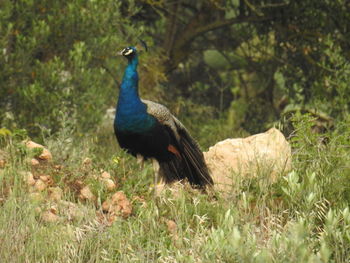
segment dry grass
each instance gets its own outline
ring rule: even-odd
[[[70,202],[83,212],[78,216],[67,217],[60,207],[54,208],[56,202],[48,200],[46,190],[40,193],[46,198],[42,200],[32,199],[30,191],[22,173],[31,169],[26,160],[32,153],[26,152],[15,138],[1,141],[8,158],[5,167],[0,169],[0,198],[0,257],[3,262],[281,262],[349,262],[350,246],[349,177],[349,166],[350,150],[346,145],[349,133],[331,134],[328,145],[317,144],[317,135],[309,134],[302,119],[297,135],[293,140],[294,150],[294,167],[292,172],[272,183],[237,176],[237,183],[232,190],[233,196],[222,198],[218,192],[215,197],[202,194],[195,191],[178,189],[175,196],[170,190],[154,200],[150,187],[152,180],[152,170],[149,164],[141,171],[135,161],[123,152],[115,151],[116,147],[111,137],[100,135],[103,140],[87,139],[64,146],[53,139],[47,140],[54,157],[54,164],[45,166],[32,173],[42,172],[52,176],[55,186],[63,189],[63,201]],[[117,191],[123,190],[132,205],[132,215],[125,217],[117,217],[111,222],[101,221],[102,203],[112,195],[95,177],[102,170],[109,171],[118,185]],[[79,200],[75,182],[79,180],[90,187],[97,200]],[[61,219],[53,222],[45,222],[40,215],[46,209],[52,209]],[[92,165],[87,168],[81,164],[86,157],[92,158]],[[63,166],[57,171],[57,165]]]

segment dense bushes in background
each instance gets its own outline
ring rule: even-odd
[[[63,118],[73,120],[78,128],[84,129],[94,127],[100,119],[101,115],[112,102],[111,95],[118,92],[111,76],[106,72],[105,67],[111,67],[115,78],[120,75],[120,61],[113,60],[116,54],[137,31],[132,26],[128,18],[128,9],[123,16],[120,11],[120,1],[74,1],[62,2],[21,0],[19,1],[3,1],[0,5],[0,49],[2,53],[0,57],[0,126],[11,128],[15,126],[25,128],[32,134],[37,134],[39,125],[55,132],[60,129]]]
[[[120,80],[125,61],[115,57],[117,51],[126,45],[136,43],[139,36],[147,41],[151,50],[141,57],[141,93],[144,97],[162,102],[183,120],[190,119],[189,124],[201,123],[207,127],[189,126],[202,135],[204,130],[211,131],[215,125],[221,126],[218,138],[229,135],[260,132],[298,111],[312,113],[326,128],[334,126],[334,120],[345,120],[349,111],[349,51],[350,5],[346,1],[314,0],[299,3],[283,0],[277,1],[188,1],[184,3],[180,1],[90,1],[86,0],[63,2],[20,0],[5,0],[0,3],[0,125],[8,128],[21,127],[36,135],[39,125],[54,132],[62,127],[62,118],[71,122],[81,131],[86,131],[98,124],[103,112],[115,103],[116,85],[113,78]]]

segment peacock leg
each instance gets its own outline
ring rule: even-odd
[[[141,154],[137,154],[136,158],[137,156],[137,162],[140,166],[140,169],[143,170],[144,166],[144,158]]]
[[[157,187],[159,176],[159,171],[160,167],[158,161],[156,159],[152,159],[152,163],[154,172],[154,192],[156,197],[157,193]]]

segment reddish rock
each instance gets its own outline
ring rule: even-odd
[[[115,216],[120,216],[124,218],[126,218],[131,215],[132,211],[132,206],[130,202],[122,191],[117,191],[111,198],[106,200],[102,205],[102,210],[107,213],[108,213],[111,219],[112,217],[114,222]]]

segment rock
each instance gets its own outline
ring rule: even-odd
[[[1,169],[5,168],[6,164],[6,160],[8,159],[8,154],[4,151],[0,150],[0,169]]]
[[[47,188],[47,184],[43,181],[41,179],[37,179],[39,180],[36,180],[34,187],[35,190],[39,192],[40,192],[46,189]]]
[[[32,167],[38,166],[40,163],[37,159],[34,158],[30,160],[30,163]]]
[[[84,159],[82,163],[84,166],[91,166],[92,164],[92,160],[91,159],[87,157],[87,158]]]
[[[53,209],[49,209],[49,210],[43,212],[41,216],[42,221],[46,223],[54,223],[58,221],[59,220],[59,216],[57,214],[57,210]]]
[[[5,168],[6,162],[4,159],[0,159],[0,169],[1,169]]]
[[[79,198],[84,201],[86,200],[91,201],[95,201],[96,199],[95,195],[93,194],[88,186],[83,187],[80,191],[80,193]]]
[[[175,235],[176,235],[177,230],[177,226],[176,223],[172,220],[167,220],[166,222],[167,228],[170,234]]]
[[[57,172],[58,171],[62,170],[63,166],[61,165],[55,165],[54,168]]]
[[[214,189],[228,193],[235,181],[235,176],[239,175],[246,177],[253,176],[251,177],[267,175],[269,180],[274,181],[278,175],[283,173],[291,169],[291,147],[281,132],[275,128],[271,128],[267,132],[258,134],[245,138],[227,139],[216,144],[208,149],[210,150],[204,153],[205,159],[214,181]]]
[[[46,175],[42,175],[38,178],[47,184],[49,186],[53,185],[54,182],[51,176]]]
[[[102,181],[105,186],[106,187],[108,191],[114,191],[116,188],[117,187],[115,182],[111,179],[111,177],[110,173],[109,173],[105,171],[103,171],[100,176],[100,181]]]
[[[62,198],[63,192],[61,188],[57,187],[51,187],[49,188],[48,189],[49,199],[53,201],[60,201]]]
[[[26,179],[28,186],[34,186],[36,182],[36,180],[34,178],[33,174],[30,172],[26,172]]]
[[[116,189],[116,185],[113,180],[109,179],[104,179],[103,181],[108,191],[112,191]]]
[[[110,218],[114,219],[111,221],[115,221],[115,216],[121,216],[124,218],[126,218],[131,215],[132,211],[132,206],[126,196],[122,191],[117,191],[111,198],[106,200],[102,205],[102,210],[107,213],[109,214]]]
[[[172,239],[174,245],[176,246],[180,246],[178,232],[177,224],[172,220],[166,220],[165,223],[166,221],[167,228],[170,235]]]
[[[49,151],[42,145],[36,143],[32,141],[26,141],[26,147],[30,149],[38,148],[42,148],[43,149],[41,154],[37,157],[41,160],[45,160],[48,161],[52,159],[52,155],[51,155],[50,151]]]
[[[101,175],[101,178],[106,179],[110,179],[111,177],[110,173],[109,173],[105,171],[103,171]]]

